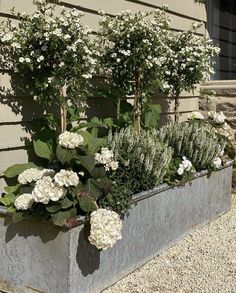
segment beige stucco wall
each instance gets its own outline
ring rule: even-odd
[[[74,7],[83,11],[85,16],[83,21],[89,26],[95,30],[98,26],[98,10],[102,9],[111,14],[114,14],[120,11],[129,9],[135,12],[153,10],[160,7],[164,4],[169,5],[169,15],[172,19],[171,28],[178,31],[188,29],[193,21],[204,22],[204,25],[199,29],[198,33],[204,36],[206,33],[205,27],[206,21],[206,13],[204,5],[196,3],[192,0],[145,0],[141,1],[129,0],[66,0],[62,3],[70,9]],[[1,98],[0,105],[0,175],[10,164],[26,162],[28,158],[30,134],[29,132],[30,122],[34,116],[40,115],[41,111],[33,102],[31,98],[27,97],[15,97],[5,99]],[[17,11],[33,12],[34,7],[31,0],[0,0],[0,20],[9,17],[11,8],[15,7]],[[186,118],[190,111],[198,109],[198,92],[191,94],[184,93],[181,99],[181,111],[182,119]],[[162,104],[164,114],[169,114],[169,118],[173,118],[173,102],[167,103],[165,98],[155,100]],[[10,88],[10,84],[9,77],[0,73],[0,85],[1,89],[6,89]],[[0,189],[3,185],[3,178],[0,177]]]

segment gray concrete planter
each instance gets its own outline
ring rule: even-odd
[[[86,225],[73,221],[74,228],[61,230],[51,224],[26,221],[16,224],[8,224],[10,219],[7,215],[3,216],[4,209],[0,221],[0,289],[7,292],[16,292],[77,293],[90,293],[99,292],[148,261],[165,249],[174,244],[180,238],[197,227],[207,223],[230,209],[231,201],[231,186],[232,166],[229,164],[210,176],[205,172],[196,175],[195,179],[184,186],[169,187],[166,185],[162,185],[152,190],[138,194],[133,197],[134,203],[129,215],[125,219],[122,232],[123,238],[112,249],[101,252],[87,242],[87,229]]]

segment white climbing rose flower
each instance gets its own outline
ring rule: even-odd
[[[226,117],[222,111],[221,111],[218,113],[214,111],[210,111],[209,113],[208,111],[208,116],[212,119],[217,123],[219,124],[223,124],[225,121]]]
[[[48,204],[50,200],[55,202],[59,200],[65,196],[66,194],[66,189],[57,185],[54,183],[52,178],[48,176],[45,176],[37,181],[34,188],[32,192],[32,194],[34,197],[35,202],[39,202],[44,204]]]
[[[62,146],[66,148],[73,149],[78,147],[83,144],[84,140],[82,136],[80,134],[66,131],[64,133],[60,134],[59,139],[59,144]]]
[[[118,240],[122,239],[121,231],[122,227],[122,220],[121,220],[119,215],[113,211],[111,211],[104,209],[99,209],[91,213],[91,220],[90,218],[91,229],[89,238],[88,238],[91,244],[96,246],[99,249],[105,250],[114,246],[114,245]]]
[[[38,180],[44,176],[50,176],[54,174],[55,173],[54,170],[50,169],[46,169],[40,170],[36,168],[30,168],[25,170],[20,174],[19,174],[18,178],[18,182],[21,184],[26,184],[37,181]]]
[[[27,210],[31,208],[33,203],[34,203],[34,199],[33,195],[28,193],[25,193],[19,196],[15,199],[14,204],[17,210]]]
[[[204,118],[204,116],[199,112],[195,111],[191,113],[188,117],[189,120],[200,119],[198,120],[203,120]]]
[[[63,169],[54,176],[54,181],[55,181],[57,185],[62,186],[68,187],[71,186],[77,186],[77,185],[79,182],[79,178],[77,174],[78,173],[72,172],[74,171],[64,170]]]

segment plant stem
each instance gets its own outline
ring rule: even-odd
[[[141,113],[140,104],[140,75],[138,70],[136,70],[134,74],[135,84],[134,104],[133,107],[133,117],[134,127],[137,128],[137,129],[139,133],[141,129],[140,120],[140,111]]]
[[[62,101],[64,102],[60,105],[61,122],[61,133],[65,132],[66,131],[67,123],[67,106],[66,102]],[[60,90],[61,97],[62,95],[64,98],[64,92],[62,87]]]
[[[175,93],[174,100],[175,98],[175,106],[174,108],[175,122],[177,122],[178,124],[179,120],[180,112],[179,114],[180,101],[179,96],[180,98],[180,91],[178,88]]]

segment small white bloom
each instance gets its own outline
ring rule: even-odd
[[[1,38],[2,42],[10,41],[13,37],[13,34],[11,33],[7,33]]]
[[[25,59],[24,57],[20,57],[19,60],[20,63],[22,63],[26,60]]]
[[[218,157],[213,160],[213,165],[216,169],[220,168],[221,164],[222,164],[222,160]]]
[[[98,209],[98,210],[91,213],[91,217],[90,222],[91,226],[90,235],[88,238],[91,244],[94,245],[99,249],[105,250],[114,246],[114,245],[118,240],[122,239],[121,231],[122,227],[122,220],[121,220],[119,215],[113,211],[111,211],[104,209]]]
[[[78,147],[83,144],[84,140],[82,136],[80,134],[72,132],[65,131],[64,133],[60,134],[59,139],[59,144],[62,146],[66,148],[73,149],[77,147]]]
[[[191,162],[192,161],[190,161],[184,156],[182,161],[179,165],[177,172],[178,175],[184,175],[182,174],[186,171],[190,171],[191,170],[193,166]]]
[[[25,193],[19,196],[15,199],[14,204],[17,210],[27,210],[31,208],[34,202],[34,199],[32,194],[29,194]]]
[[[90,74],[83,74],[82,76],[87,79],[92,78],[92,75]]]
[[[79,184],[79,179],[78,174],[72,171],[65,170],[61,169],[59,173],[57,173],[54,177],[55,182],[60,186],[63,186],[67,187],[72,186],[77,186],[78,182]]]
[[[187,118],[190,120],[198,119],[199,120],[203,120],[204,118],[204,116],[199,112],[195,111],[191,113]]]
[[[31,61],[31,59],[29,58],[25,58],[25,62],[28,63],[32,62]]]
[[[41,55],[41,56],[37,58],[37,62],[39,63],[45,59],[44,56]]]

